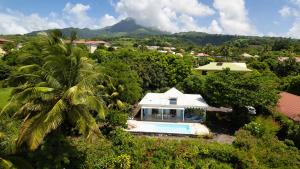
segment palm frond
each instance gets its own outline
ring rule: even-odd
[[[48,113],[38,114],[31,118],[23,122],[17,144],[19,146],[26,142],[30,150],[35,150],[41,143],[46,135],[53,130],[54,130],[62,123],[64,119],[63,112],[64,112],[66,107],[65,103],[61,100],[59,100]]]
[[[20,72],[28,73],[32,73],[32,72],[40,70],[42,68],[40,66],[36,64],[31,64],[33,65],[27,65],[19,67],[17,71]]]

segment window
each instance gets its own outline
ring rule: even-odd
[[[171,105],[176,105],[177,103],[177,98],[170,98],[169,100]]]

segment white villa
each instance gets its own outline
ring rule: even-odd
[[[157,121],[178,122],[203,122],[205,119],[205,114],[206,110],[209,106],[205,101],[200,94],[184,94],[175,88],[172,88],[164,93],[150,93],[146,94],[139,104],[141,108],[141,113],[140,120],[145,121]]]

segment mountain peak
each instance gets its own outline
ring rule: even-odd
[[[67,28],[61,29],[62,33],[67,37],[69,37],[72,31],[76,31],[79,38],[90,38],[108,36],[114,36],[135,35],[156,35],[167,34],[167,32],[164,32],[156,29],[150,28],[137,24],[135,20],[133,18],[127,17],[129,18],[124,19],[117,23],[111,26],[106,27],[101,29],[96,29],[96,30],[85,28],[86,29],[72,28]],[[41,31],[37,31],[35,32],[29,33],[29,35],[34,35]],[[50,30],[45,30],[48,31]]]
[[[131,32],[135,31],[139,29],[144,29],[146,28],[140,25],[136,24],[136,21],[132,18],[127,18],[125,19],[124,19],[117,23],[111,26],[104,28],[105,29],[109,31],[110,32]]]

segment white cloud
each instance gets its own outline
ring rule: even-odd
[[[300,0],[290,0],[291,4],[292,2],[293,4],[298,6],[299,8],[300,6]]]
[[[294,16],[295,17],[299,17],[300,15],[299,9],[292,8],[288,6],[284,6],[278,11],[281,16],[284,17]]]
[[[28,33],[33,31],[49,29],[71,27],[75,27],[84,28],[86,27],[95,29],[110,23],[114,23],[112,16],[105,16],[101,19],[92,18],[88,16],[88,9],[89,11],[91,6],[78,3],[78,4],[67,3],[60,13],[51,12],[47,17],[43,17],[38,14],[34,13],[32,14],[26,15],[21,12],[9,9],[3,10],[5,11],[0,12],[0,34],[23,34]]]
[[[223,30],[220,26],[218,22],[215,20],[213,20],[210,25],[208,29],[209,34],[210,33],[216,34],[220,34],[224,31]]]
[[[0,21],[1,19],[0,26],[0,34],[24,34],[30,32],[30,31],[47,29],[52,28],[61,28],[65,26],[67,26],[62,21],[58,19],[55,21],[47,17],[42,17],[37,14],[23,15],[25,14],[15,11],[13,11],[9,9],[8,9],[4,12],[0,12]]]
[[[208,6],[203,4],[196,0],[143,0],[135,1],[137,0],[120,0],[114,4],[116,11],[120,16],[125,17],[132,17],[140,24],[152,27],[155,27],[162,30],[172,32],[186,31],[197,30],[204,30],[204,28],[199,27],[195,19],[197,17],[208,16],[214,14],[214,10]]]
[[[289,16],[292,14],[291,8],[287,6],[282,7],[279,11],[280,15],[284,17]]]
[[[221,25],[224,30],[224,32],[230,34],[251,35],[256,35],[258,34],[254,25],[251,24],[249,19],[248,18],[248,14],[245,5],[245,1],[243,0],[232,0],[228,1],[220,0],[214,0],[213,6],[218,10],[220,16],[219,20]]]
[[[300,39],[300,20],[296,21],[295,21],[293,25],[289,30],[287,34],[289,37],[298,38]]]
[[[137,23],[145,26],[154,27],[162,30],[171,32],[192,31],[196,31],[219,34],[225,33],[251,35],[257,34],[255,26],[251,25],[248,16],[244,0],[232,0],[228,1],[222,0],[214,0],[213,5],[215,9],[201,2],[201,0],[116,0],[110,0],[111,5],[113,6],[118,16],[114,16],[107,14],[99,18],[89,16],[90,5],[79,3],[74,4],[69,2],[65,6],[61,11],[49,13],[48,17],[43,17],[38,14],[32,14],[26,15],[20,12],[8,10],[0,12],[0,34],[11,34],[18,33],[22,34],[37,30],[41,30],[53,28],[75,27],[96,29],[112,25],[127,17],[131,17],[135,19]],[[210,19],[212,15],[213,17],[209,25],[201,25],[201,18]],[[219,18],[215,19],[216,13],[218,13]]]
[[[103,27],[110,26],[120,21],[120,18],[115,18],[115,17],[108,14],[105,14],[100,20],[100,27]]]
[[[284,17],[292,17],[290,18],[294,19],[293,23],[291,27],[285,35],[286,36],[294,38],[300,38],[300,0],[289,0],[290,3],[288,7],[287,5],[284,6],[278,11],[281,16]]]
[[[95,23],[100,22],[88,16],[87,12],[90,8],[90,6],[79,3],[75,4],[69,3],[67,3],[64,8],[63,11],[63,17],[66,22],[71,26],[73,27],[84,28],[88,27],[93,28],[98,28],[99,26],[100,25],[95,25]]]

